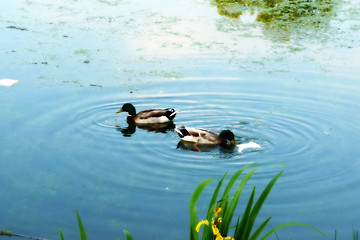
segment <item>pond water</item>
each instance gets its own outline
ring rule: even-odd
[[[359,3],[340,2],[333,17],[327,21],[326,27],[288,32],[286,37],[276,28],[266,28],[249,13],[244,13],[238,20],[217,15],[217,9],[207,1],[160,1],[122,0],[65,1],[48,3],[38,0],[17,0],[1,4],[4,13],[0,17],[0,79],[7,78],[19,80],[13,87],[0,87],[0,183],[0,230],[10,229],[15,233],[57,239],[60,226],[67,239],[78,239],[75,209],[80,213],[89,239],[111,239],[124,238],[122,230],[127,229],[135,239],[187,239],[189,234],[189,203],[192,193],[200,182],[209,177],[219,179],[228,169],[231,174],[247,164],[255,162],[264,167],[253,176],[244,194],[249,194],[254,184],[259,191],[278,173],[285,171],[276,184],[260,213],[259,221],[273,215],[268,228],[287,222],[302,222],[317,228],[332,237],[336,228],[340,239],[351,238],[353,228],[360,229],[359,187],[360,181],[359,121],[360,83],[360,30]],[[218,132],[226,128],[234,131],[238,143],[257,142],[262,149],[248,149],[240,153],[237,149],[216,148],[206,152],[191,151],[179,145],[179,138],[174,130],[152,131],[127,126],[125,113],[114,114],[126,102],[132,102],[138,111],[150,108],[172,107],[179,110],[173,124],[204,128]],[[278,232],[279,239],[326,239],[318,233],[299,227],[289,227]],[[198,204],[199,218],[204,218],[210,197],[215,186],[214,182],[205,191]]]

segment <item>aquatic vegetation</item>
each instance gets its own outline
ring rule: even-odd
[[[13,29],[23,31],[28,31],[28,29],[23,27],[13,26],[9,26],[6,28]]]
[[[246,166],[237,171],[231,178],[226,187],[221,198],[217,200],[221,188],[227,174],[226,172],[219,182],[212,196],[206,217],[206,220],[198,221],[198,215],[196,205],[199,198],[202,192],[208,184],[215,179],[206,179],[197,187],[190,201],[190,240],[198,240],[200,227],[204,226],[202,234],[202,239],[214,239],[218,240],[223,239],[258,239],[272,217],[267,218],[257,229],[253,229],[255,221],[265,201],[273,186],[276,182],[283,172],[281,172],[274,177],[268,184],[254,204],[255,192],[255,186],[243,212],[243,216],[238,218],[233,236],[228,236],[234,213],[237,207],[243,189],[250,178],[260,167],[253,168],[243,177],[232,198],[229,198],[229,194],[235,183],[242,173],[247,169],[255,165],[257,163],[253,163]],[[312,229],[324,235],[325,234],[310,226],[302,223],[292,222],[279,225],[271,230],[259,239],[265,239],[273,233],[285,227],[296,225],[304,226]]]
[[[215,0],[214,3],[218,8],[220,14],[230,17],[238,18],[244,11],[259,12],[257,20],[265,22],[269,22],[273,20],[294,21],[294,20],[311,16],[323,16],[331,14],[336,4],[337,3],[333,0],[274,0]]]
[[[260,12],[257,19],[260,21],[267,23],[276,22],[279,24],[281,23],[283,24],[289,22],[300,22],[310,24],[315,24],[320,23],[322,17],[334,15],[333,10],[335,3],[331,0],[327,0],[323,1],[317,0],[313,1],[305,0],[283,0],[275,4],[265,4],[268,6]]]
[[[326,28],[331,18],[336,15],[335,11],[336,7],[340,1],[332,0],[214,0],[213,3],[217,6],[219,14],[232,18],[238,18],[245,12],[249,12],[253,15],[256,15],[256,20],[265,24],[265,28],[281,30],[283,32],[298,31],[305,26],[306,26],[312,29],[316,29],[322,27]],[[284,40],[288,40],[286,36]]]

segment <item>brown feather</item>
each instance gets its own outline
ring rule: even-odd
[[[205,141],[210,143],[217,144],[219,143],[218,134],[205,129],[204,129],[186,128],[186,129],[192,137],[197,138],[201,138],[197,140],[200,141],[201,141],[201,139],[205,140]]]
[[[164,116],[167,110],[165,109],[147,109],[149,110],[144,110],[140,112],[136,115],[137,118],[142,119],[147,119],[153,117],[159,117]]]

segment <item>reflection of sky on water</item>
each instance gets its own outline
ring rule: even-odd
[[[278,72],[291,71],[297,68],[288,61],[308,63],[309,70],[337,71],[337,65],[354,68],[359,61],[359,23],[358,13],[351,11],[339,11],[318,39],[313,28],[309,30],[309,35],[295,35],[288,41],[277,40],[272,37],[279,32],[265,29],[263,24],[255,21],[256,14],[246,12],[238,19],[230,19],[217,15],[215,6],[203,1],[171,2],[164,6],[162,1],[95,1],[90,4],[79,1],[65,1],[54,4],[41,1],[24,1],[18,0],[10,6],[4,6],[7,10],[0,18],[2,26],[12,26],[25,27],[27,31],[3,28],[1,47],[7,60],[9,72],[16,71],[15,64],[21,62],[31,68],[40,68],[32,65],[37,64],[44,68],[54,68],[54,73],[38,74],[41,79],[50,78],[59,84],[81,82],[84,86],[87,82],[99,84],[98,80],[93,77],[85,77],[90,68],[107,69],[101,85],[114,84],[113,78],[119,77],[128,84],[141,83],[145,77],[150,75],[153,79],[166,79],[187,77],[194,72],[179,59],[184,59],[198,70],[216,61],[228,65],[231,71],[264,72]],[[84,77],[79,79],[71,79],[72,74],[57,73],[61,67],[73,68],[72,72],[81,71]],[[163,69],[159,69],[165,62],[169,65]],[[48,63],[49,66],[42,66],[41,63]],[[92,65],[83,64],[88,62]]]
[[[184,239],[188,229],[188,201],[196,185],[206,177],[219,177],[228,169],[234,170],[243,164],[255,161],[263,163],[291,163],[275,187],[262,213],[274,216],[274,224],[292,221],[303,221],[330,232],[337,228],[343,234],[351,235],[351,222],[358,219],[357,203],[358,169],[357,134],[359,114],[356,108],[359,96],[359,3],[344,4],[339,12],[322,31],[291,35],[284,41],[277,30],[265,28],[262,23],[254,22],[254,15],[246,13],[239,20],[218,16],[216,7],[205,1],[177,1],[147,0],[121,1],[112,0],[72,1],[15,0],[1,6],[3,11],[0,17],[0,79],[11,78],[21,80],[14,87],[1,89],[0,131],[3,137],[0,141],[0,166],[7,170],[0,173],[2,199],[0,206],[7,206],[0,216],[15,230],[40,236],[58,236],[58,227],[64,227],[65,236],[78,236],[74,208],[78,207],[90,236],[98,237],[106,232],[111,239],[119,238],[124,227],[136,236],[150,235],[157,239],[164,238],[159,232],[159,224],[165,226],[171,239]],[[175,123],[207,128],[217,132],[226,127],[234,130],[238,138],[260,143],[261,151],[239,153],[215,151],[201,153],[176,149],[179,139],[175,133],[170,131],[166,133],[128,127],[125,115],[116,116],[114,112],[125,102],[132,102],[141,110],[152,107],[174,107],[179,110]],[[255,176],[254,183],[264,184],[279,168],[272,166]],[[306,237],[307,232],[300,229],[294,231]],[[198,212],[206,211],[207,206],[201,205]],[[164,218],[154,220],[154,215],[160,215]],[[22,31],[8,26],[27,29]],[[140,224],[145,228],[138,232]],[[296,189],[289,195],[289,189]]]

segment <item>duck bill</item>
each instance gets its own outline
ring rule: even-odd
[[[234,139],[230,141],[232,143],[230,144],[237,145],[238,144],[235,139]]]
[[[123,109],[121,109],[116,112],[116,113],[120,113],[123,112]]]

